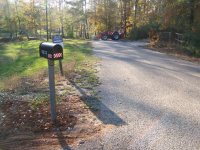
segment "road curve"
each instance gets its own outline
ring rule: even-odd
[[[100,116],[99,118],[104,124],[113,125],[115,126],[97,138],[80,145],[77,149],[84,150],[92,150],[96,149],[111,150],[200,150],[200,66],[189,62],[178,59],[168,55],[142,48],[143,42],[100,41],[94,41],[93,44],[95,55],[102,59],[101,62],[99,76],[102,83],[100,87],[101,105]]]

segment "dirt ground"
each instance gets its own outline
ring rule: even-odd
[[[101,123],[97,118],[98,114],[98,110],[92,111],[90,107],[88,106],[84,96],[82,97],[78,94],[74,88],[66,78],[58,77],[56,84],[56,90],[61,92],[57,94],[57,104],[56,108],[57,114],[57,121],[54,125],[51,121],[50,112],[50,105],[48,101],[48,96],[41,95],[38,99],[38,93],[39,91],[48,95],[48,88],[47,79],[41,78],[36,80],[26,79],[22,80],[23,86],[19,87],[15,86],[4,92],[0,93],[0,150],[25,150],[27,149],[32,150],[40,149],[44,150],[63,149],[67,150],[77,146],[84,143],[88,139],[92,138],[94,135],[99,134],[104,127]],[[67,89],[69,91],[63,91]]]

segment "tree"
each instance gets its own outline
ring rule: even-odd
[[[21,33],[32,36],[41,36],[47,35],[47,39],[54,34],[60,34],[63,36],[85,38],[89,38],[90,35],[105,31],[113,31],[118,30],[123,26],[125,35],[129,38],[134,38],[138,36],[138,38],[144,38],[148,36],[148,32],[153,28],[161,30],[171,30],[179,32],[194,34],[199,33],[200,18],[199,15],[199,0],[72,0],[20,0],[1,0],[0,11],[1,16],[0,23],[2,24],[1,29],[9,33],[10,37],[17,36]],[[48,5],[44,4],[48,2]]]

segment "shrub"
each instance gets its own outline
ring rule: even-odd
[[[190,45],[191,45],[195,47],[200,48],[200,33],[199,32],[195,33],[192,32],[184,34],[184,36],[189,46]]]
[[[145,39],[149,37],[149,32],[152,30],[158,30],[159,28],[159,24],[154,22],[152,22],[143,26],[137,27],[135,29],[131,29],[133,30],[129,33],[128,38],[134,40]]]

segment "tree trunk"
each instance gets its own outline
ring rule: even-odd
[[[15,7],[17,16],[18,24],[18,32],[22,31],[21,30],[21,21],[19,15],[17,4],[18,0],[15,0]]]
[[[135,6],[134,4],[135,9],[134,14],[134,27],[133,25],[134,29],[136,29],[137,17],[138,5],[138,1],[140,0],[135,0]]]
[[[127,23],[127,1],[125,0],[124,3],[124,35],[126,38],[127,34],[127,27],[126,29]]]
[[[59,29],[61,32],[62,37],[64,37],[64,28],[63,21],[64,23],[63,18],[63,10],[62,6],[63,4],[63,0],[59,0],[59,12],[61,12],[60,17],[60,28]]]
[[[46,34],[47,38],[46,36],[47,40],[48,41],[49,41],[49,37],[48,32],[49,32],[48,25],[48,0],[46,0],[46,30],[47,34],[46,32],[47,36]]]
[[[190,6],[190,13],[189,20],[191,31],[193,26],[194,20],[194,11],[195,7],[194,4],[194,0],[189,0]]]

